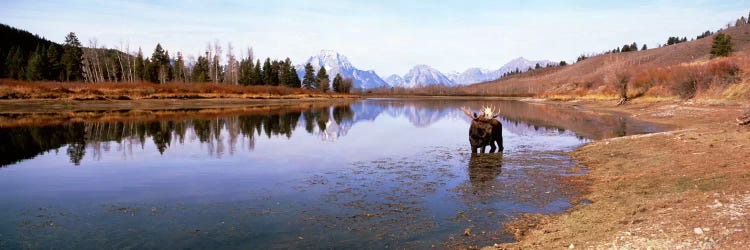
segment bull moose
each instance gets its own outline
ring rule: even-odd
[[[470,112],[467,108],[461,108],[464,113],[472,120],[469,130],[469,139],[472,153],[477,155],[480,148],[482,153],[485,153],[485,147],[489,145],[491,154],[495,152],[496,148],[499,148],[499,152],[503,152],[502,124],[495,118],[499,116],[499,113],[494,110],[494,108],[488,107],[484,107],[480,110],[480,114]]]

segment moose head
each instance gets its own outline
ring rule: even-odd
[[[485,147],[490,145],[490,152],[493,154],[498,147],[499,151],[503,151],[502,125],[496,118],[499,114],[494,107],[484,107],[481,109],[479,114],[473,113],[466,108],[461,107],[462,111],[472,120],[469,130],[469,139],[472,153],[477,155],[480,148],[482,153],[485,153]]]

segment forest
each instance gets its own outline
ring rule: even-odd
[[[352,80],[337,74],[332,81],[323,66],[316,73],[308,63],[305,68],[304,78],[300,80],[297,70],[290,59],[279,60],[268,58],[262,61],[254,57],[253,49],[249,48],[238,57],[234,53],[234,49],[231,43],[227,43],[225,52],[219,41],[209,42],[202,56],[185,58],[180,51],[171,54],[158,43],[149,57],[139,48],[133,52],[128,45],[121,45],[113,49],[100,46],[96,40],[90,40],[88,46],[83,45],[74,32],[67,33],[63,44],[58,44],[25,31],[0,23],[0,33],[4,38],[0,43],[0,78],[11,78],[16,80],[96,83],[113,82],[188,83],[205,83],[239,85],[247,86],[254,85],[283,86],[293,88],[303,88],[326,92],[347,93],[351,91]]]

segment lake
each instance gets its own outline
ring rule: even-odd
[[[206,248],[241,249],[316,248],[411,248],[477,246],[512,241],[512,235],[502,233],[502,224],[523,213],[559,213],[568,208],[576,190],[565,182],[565,177],[585,173],[568,157],[568,152],[592,140],[659,131],[663,128],[611,113],[596,112],[571,106],[556,106],[504,100],[394,99],[365,99],[346,104],[319,104],[246,109],[174,110],[141,113],[127,110],[88,113],[84,118],[55,120],[17,114],[3,114],[5,120],[32,122],[0,126],[0,248],[72,248],[76,249],[127,248]],[[471,157],[468,139],[469,118],[462,113],[461,106],[477,110],[482,106],[495,106],[501,111],[505,152]]]

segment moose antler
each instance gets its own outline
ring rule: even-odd
[[[476,117],[472,116],[472,115],[470,111],[465,107],[461,107],[461,109],[464,113],[466,115],[471,119],[473,119]]]
[[[491,119],[495,118],[500,115],[499,111],[496,111],[494,106],[483,106],[481,112],[481,116],[486,119]]]

